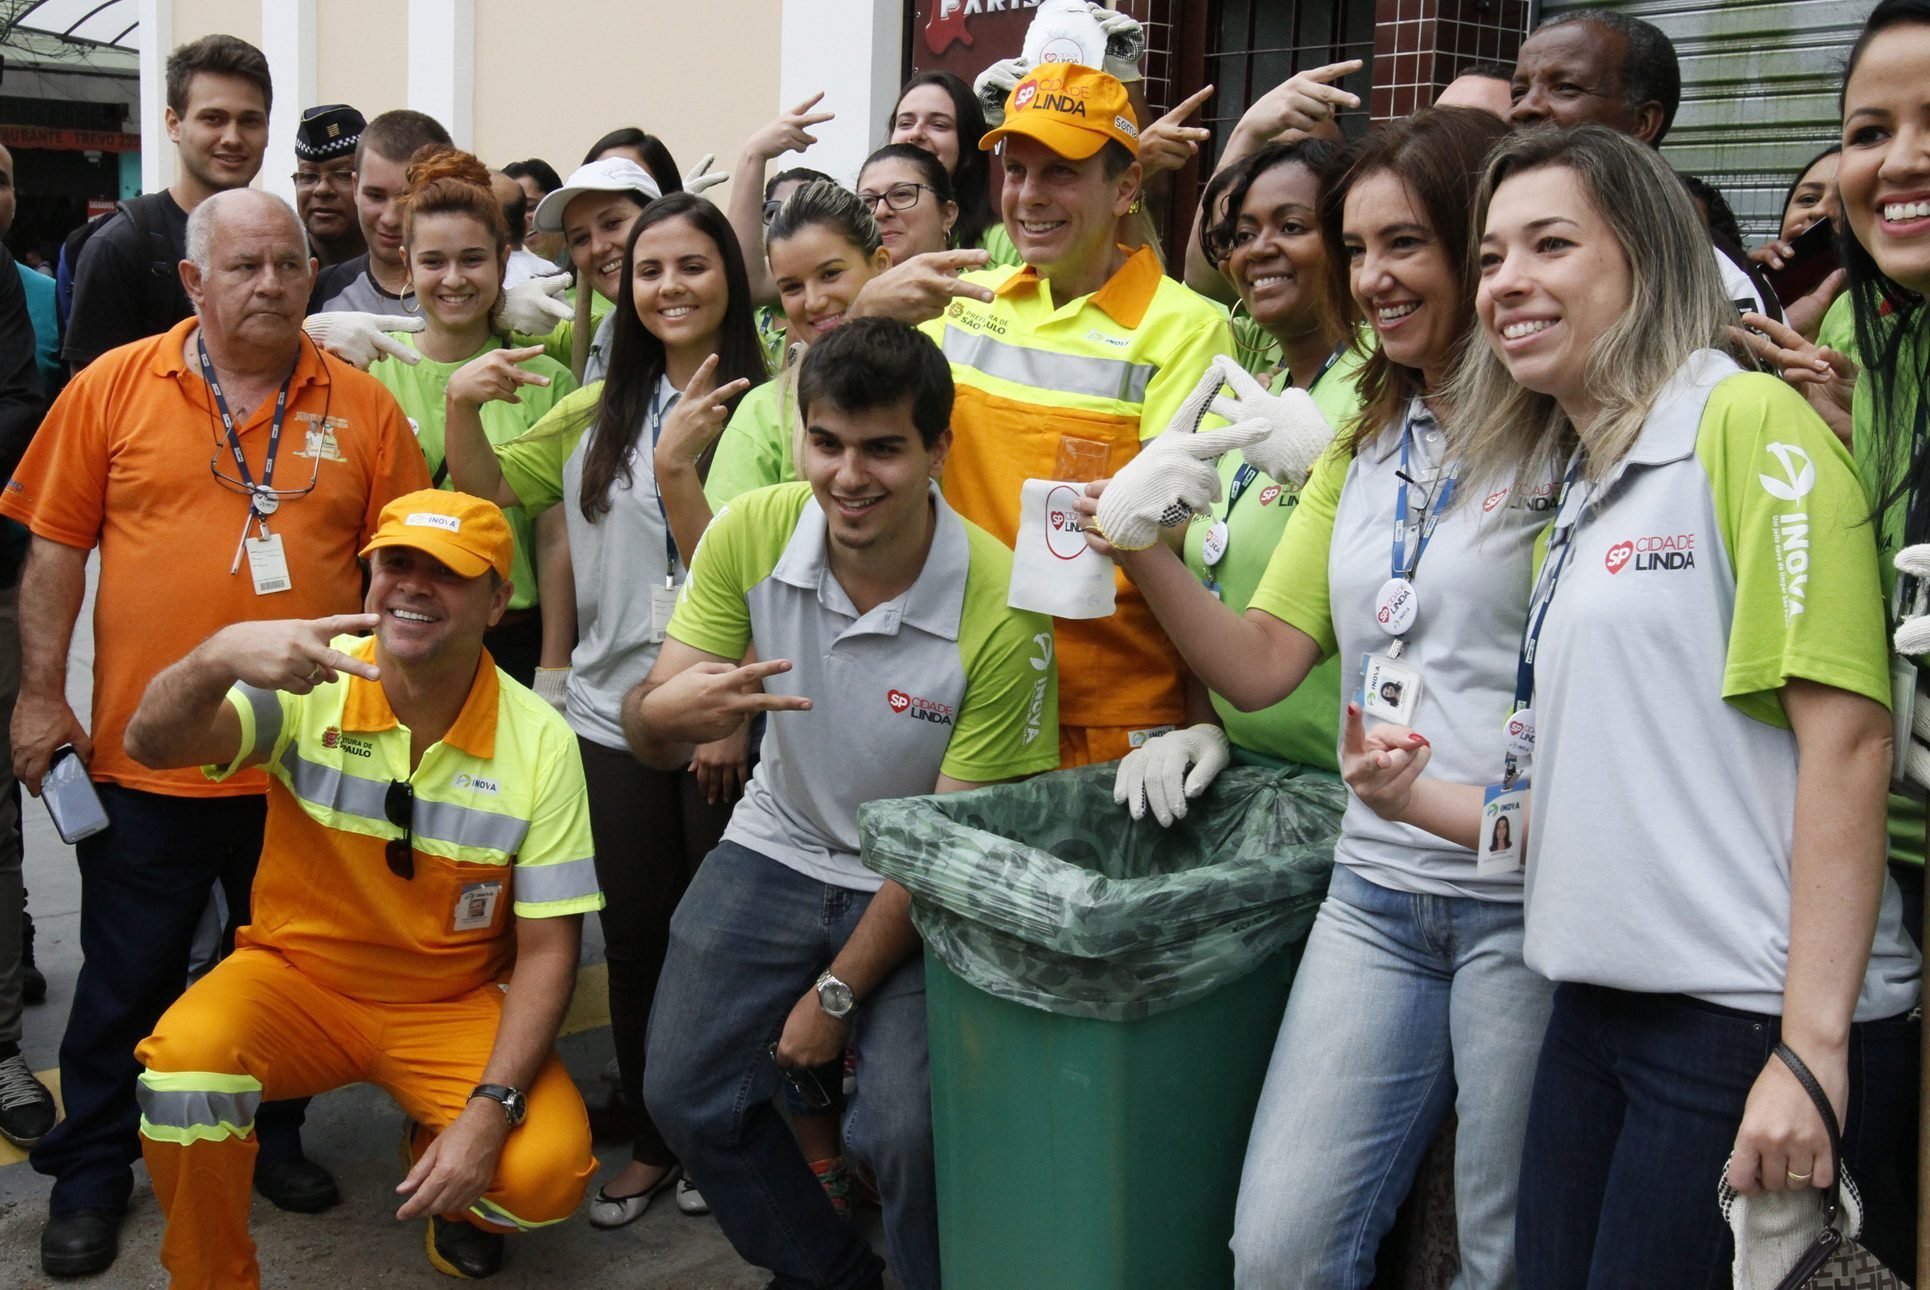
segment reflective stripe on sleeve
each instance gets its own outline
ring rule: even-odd
[[[514,872],[514,896],[517,904],[541,904],[592,897],[600,891],[593,858],[588,857],[577,860],[533,866],[517,865]]]
[[[529,827],[528,821],[445,802],[427,800],[417,797],[414,807],[414,831],[417,838],[446,842],[457,846],[489,849],[511,855],[519,850]]]
[[[996,378],[1039,390],[1143,404],[1150,381],[1158,374],[1159,366],[1097,356],[1072,355],[1012,344],[987,335],[971,333],[947,324],[942,349],[947,359]]]
[[[251,745],[252,755],[265,757],[279,738],[283,719],[282,709],[276,692],[258,688],[243,682],[236,682],[232,688],[244,698],[252,715],[254,727]]]
[[[302,758],[295,743],[289,743],[280,760],[291,788],[298,797],[327,811],[343,812],[386,824],[385,800],[389,785],[387,781],[369,780]]]

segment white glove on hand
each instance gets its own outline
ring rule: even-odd
[[[1144,550],[1155,542],[1158,528],[1180,525],[1222,497],[1221,482],[1213,464],[1225,451],[1245,447],[1268,434],[1269,426],[1256,420],[1207,432],[1194,430],[1224,383],[1217,366],[1211,365],[1167,427],[1112,479],[1100,497],[1094,526],[1111,545],[1122,551]]]
[[[528,279],[504,293],[498,319],[508,330],[531,336],[548,335],[561,322],[572,318],[574,311],[563,297],[570,285],[569,275],[558,273]]]
[[[1142,79],[1141,60],[1147,46],[1142,25],[1129,15],[1088,0],[1088,9],[1108,38],[1102,71],[1125,83]]]
[[[1113,794],[1116,803],[1128,805],[1133,820],[1142,820],[1149,806],[1160,826],[1167,827],[1187,814],[1189,799],[1197,798],[1230,763],[1230,743],[1223,729],[1215,724],[1204,723],[1158,735],[1122,758],[1116,775]]]
[[[572,672],[572,667],[548,668],[539,666],[534,673],[532,691],[561,714],[565,710],[567,682]]]
[[[1003,122],[1006,103],[1017,84],[1031,69],[1022,58],[1006,58],[993,63],[980,73],[974,84],[974,92],[980,103],[988,128],[997,126]]]
[[[682,178],[683,190],[693,195],[698,195],[708,189],[728,182],[731,172],[717,171],[711,169],[715,161],[715,154],[705,154]]]
[[[364,371],[383,354],[409,365],[415,365],[420,359],[417,351],[393,339],[388,333],[415,333],[424,330],[425,322],[421,317],[397,316],[349,311],[312,314],[303,322],[304,329],[316,345]]]
[[[1224,383],[1232,388],[1234,395],[1214,397],[1209,410],[1236,424],[1260,421],[1269,427],[1266,437],[1243,450],[1244,460],[1278,483],[1297,490],[1304,485],[1314,465],[1332,441],[1336,433],[1307,392],[1294,387],[1274,396],[1231,357],[1221,354],[1213,363]]]

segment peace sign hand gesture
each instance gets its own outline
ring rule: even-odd
[[[656,471],[695,470],[698,462],[723,432],[729,416],[729,402],[749,388],[749,380],[741,378],[718,387],[713,383],[719,357],[713,353],[702,362],[670,411],[665,415],[655,450]]]
[[[514,404],[522,402],[517,392],[524,385],[549,386],[550,377],[526,369],[520,365],[544,353],[544,348],[539,345],[520,348],[499,348],[491,350],[466,364],[451,377],[444,393],[450,403],[475,408],[490,401],[501,401]]]

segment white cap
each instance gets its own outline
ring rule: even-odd
[[[630,193],[646,205],[662,195],[657,182],[643,167],[627,157],[607,157],[579,167],[563,186],[545,195],[538,204],[535,213],[535,227],[539,232],[563,232],[564,211],[576,197],[585,193]]]

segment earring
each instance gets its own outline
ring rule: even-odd
[[[412,316],[419,314],[420,310],[419,299],[413,290],[409,290],[401,299],[401,307],[405,314]],[[413,301],[415,307],[411,307]]]

